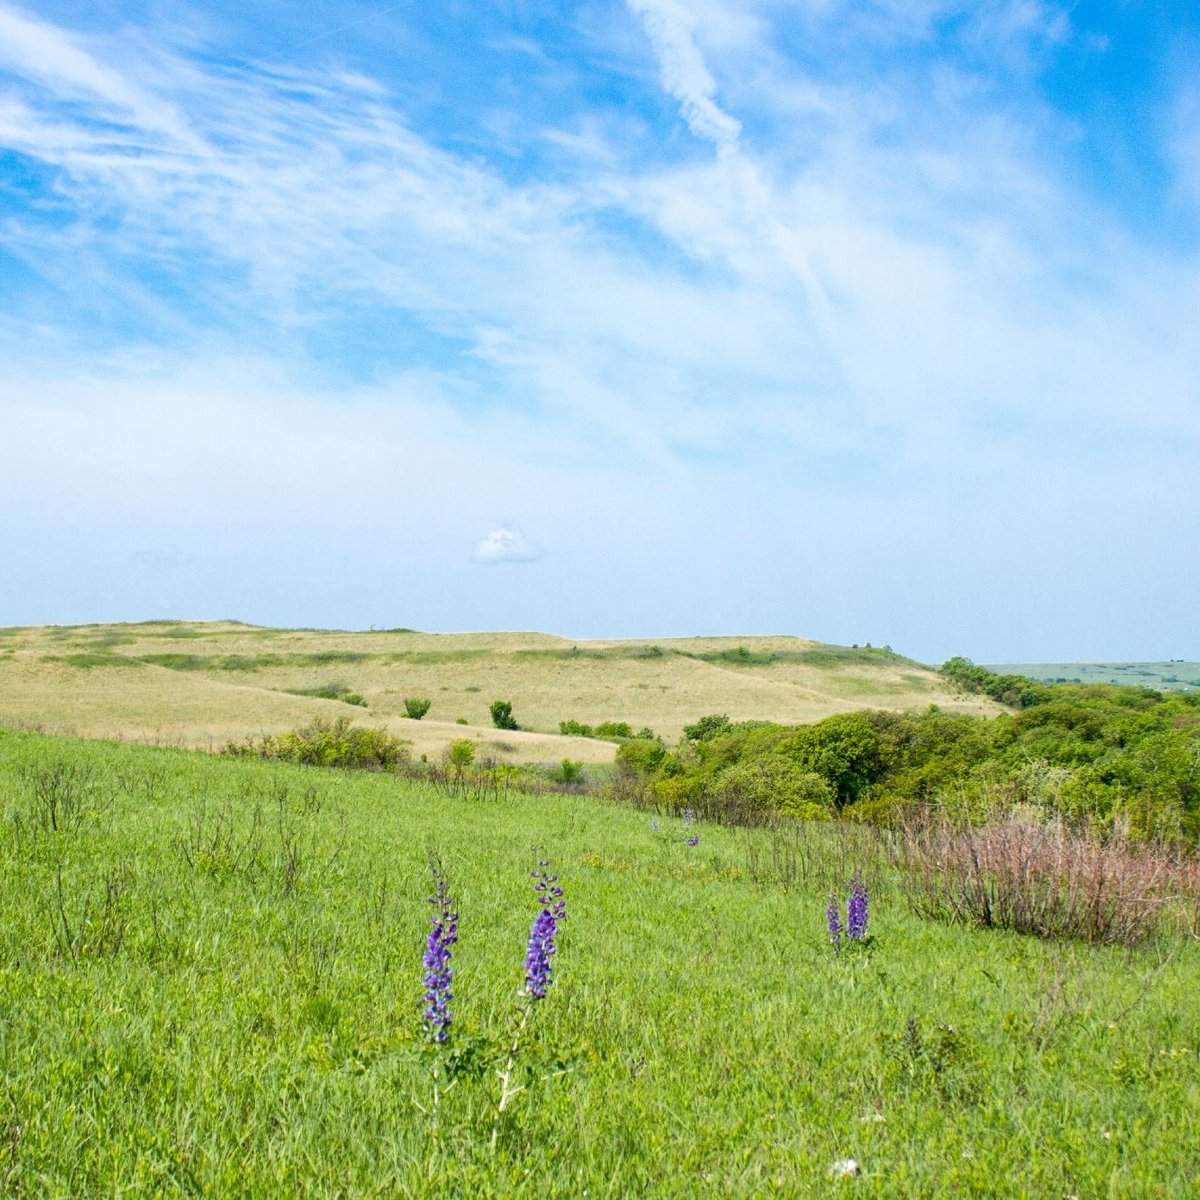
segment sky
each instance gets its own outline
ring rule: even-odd
[[[571,637],[792,634],[843,644],[873,642],[933,664],[960,653],[983,663],[1200,657],[1200,6],[1172,0],[511,0],[245,2],[160,0],[0,0],[0,625],[222,617],[285,627],[543,630]]]

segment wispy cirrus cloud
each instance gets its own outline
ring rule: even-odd
[[[370,410],[373,429],[353,422],[339,432],[359,500],[417,523],[375,471],[390,452],[436,501],[438,544],[469,546],[499,511],[527,523],[553,507],[555,557],[620,558],[625,549],[581,525],[613,493],[645,544],[635,558],[653,576],[654,540],[668,527],[687,563],[711,545],[681,532],[739,513],[724,535],[772,557],[776,517],[754,519],[747,495],[834,560],[842,536],[884,561],[875,532],[911,510],[915,560],[933,570],[946,540],[968,541],[993,511],[976,482],[1040,478],[1051,502],[1084,519],[1102,499],[1098,480],[1126,453],[1152,464],[1200,440],[1200,350],[1191,331],[1200,264],[1185,232],[1194,226],[1194,108],[1172,96],[1161,127],[1184,237],[1156,240],[1109,195],[1083,185],[1082,119],[1038,89],[1047,64],[1098,36],[1058,5],[1022,0],[786,4],[776,0],[630,0],[588,7],[546,39],[519,27],[482,37],[508,73],[482,104],[465,75],[420,77],[425,58],[412,54],[392,76],[345,53],[314,63],[278,50],[268,63],[146,25],[86,34],[0,2],[0,139],[15,166],[0,181],[0,247],[15,266],[1,330],[7,415],[57,393],[114,395],[142,375],[193,413],[284,413],[290,398],[306,419],[274,422],[279,440],[310,462],[315,427]],[[488,495],[458,506],[420,463],[452,471],[457,445]],[[940,528],[915,495],[954,500],[956,533]],[[549,87],[547,107],[522,106],[523,84]],[[1013,517],[1003,556],[1019,555],[1023,518]],[[51,418],[29,409],[27,436]],[[237,363],[271,364],[242,381]],[[303,485],[287,492],[306,511]]]
[[[868,413],[923,433],[923,410],[942,423],[970,413],[969,391],[982,403],[1022,404],[1030,375],[1062,374],[1062,343],[1082,345],[1095,322],[1112,321],[1113,358],[1131,358],[1117,313],[1157,320],[1154,298],[1138,293],[1145,257],[1057,177],[1030,137],[952,82],[934,88],[808,83],[811,97],[827,91],[811,155],[798,169],[779,171],[767,147],[740,138],[700,46],[724,9],[669,0],[630,0],[658,56],[664,80],[695,136],[718,147],[718,156],[632,170],[620,145],[551,186],[536,177],[514,182],[415,133],[381,87],[354,76],[271,68],[213,72],[185,55],[161,51],[148,66],[105,67],[71,35],[8,9],[10,68],[37,82],[0,115],[3,140],[56,175],[55,191],[73,215],[71,265],[84,253],[150,326],[164,319],[254,330],[260,338],[288,335],[302,346],[337,310],[388,307],[429,338],[450,340],[499,375],[501,403],[516,396],[652,455],[685,449],[739,397],[738,426],[770,424],[783,398],[837,443],[848,431],[831,412]],[[758,64],[758,92],[741,96],[765,112],[799,77],[764,41],[716,36],[733,65]],[[53,273],[62,228],[10,217],[8,241],[18,253]],[[700,270],[653,263],[639,238],[613,237],[604,226],[614,211],[641,221]],[[1019,6],[991,6],[993,19],[1021,29],[1052,20]],[[129,263],[158,272],[190,299],[176,305]],[[1168,292],[1189,287],[1189,266],[1161,298],[1164,317],[1178,309]],[[81,306],[96,289],[91,276],[76,278]],[[903,140],[879,142],[878,132],[904,127]],[[1104,263],[1095,262],[1094,246],[1108,242]]]

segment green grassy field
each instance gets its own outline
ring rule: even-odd
[[[1186,691],[1200,689],[1200,663],[1180,660],[1163,662],[1049,663],[994,666],[989,669],[1002,674],[1017,674],[1040,681],[1053,682],[1100,683],[1147,687],[1164,691]]]
[[[559,722],[624,721],[676,741],[684,725],[707,713],[724,712],[736,720],[812,721],[855,708],[923,709],[934,703],[946,709],[990,714],[1000,710],[988,700],[961,694],[930,669],[885,649],[831,646],[792,637],[724,638],[587,642],[534,633],[426,634],[406,630],[353,632],[256,628],[233,622],[0,628],[0,724],[40,728],[47,732],[198,748],[219,748],[231,740],[292,729],[317,716],[349,715],[356,722],[383,726],[411,741],[414,755],[438,756],[453,737],[472,737],[483,755],[513,762],[612,761],[613,743],[559,736]],[[488,707],[496,698],[511,701],[521,731],[498,737]],[[433,707],[422,722],[404,719],[406,697],[428,697]],[[320,692],[361,698],[363,706],[312,694]]]
[[[918,920],[877,836],[863,828],[797,824],[776,831],[699,828],[695,847],[665,814],[656,834],[646,814],[582,796],[510,796],[487,803],[450,798],[422,784],[191,753],[0,732],[0,1194],[15,1196],[568,1196],[1191,1197],[1200,1193],[1200,945],[1170,928],[1136,951],[1052,943]],[[498,1075],[511,1043],[534,900],[529,877],[535,844],[554,862],[568,900],[552,988],[532,1014],[512,1077],[523,1087],[496,1125]],[[439,1049],[422,1033],[422,954],[430,923],[428,854],[439,854],[460,913],[451,1040]],[[825,936],[824,902],[861,867],[871,891],[870,944],[834,956]],[[861,1174],[831,1180],[833,1163],[853,1159]]]

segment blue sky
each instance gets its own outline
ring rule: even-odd
[[[0,3],[0,511],[4,516],[0,624],[222,617],[279,625],[544,630],[578,637],[777,633],[883,644],[932,662],[960,652],[981,661],[1200,657],[1200,336],[1200,10],[1182,3],[1025,0],[679,0],[261,4],[91,1]]]

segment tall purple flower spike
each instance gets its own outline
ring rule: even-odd
[[[548,873],[549,860],[539,860],[538,870],[531,872],[540,909],[531,929],[526,958],[526,991],[535,1000],[544,999],[552,981],[552,958],[556,951],[556,940],[559,924],[565,917],[565,902],[563,889],[557,885],[557,876]]]
[[[840,943],[840,937],[843,931],[840,920],[840,905],[836,896],[831,894],[826,911],[827,926],[831,944],[836,950]]]
[[[426,1008],[424,1015],[425,1027],[432,1041],[438,1043],[446,1042],[452,1021],[451,1002],[453,998],[452,985],[451,948],[457,941],[458,914],[453,909],[453,902],[439,867],[433,866],[436,891],[428,902],[435,907],[424,959],[425,975],[424,979]]]
[[[860,873],[856,872],[851,884],[851,893],[847,903],[847,935],[853,940],[862,942],[866,939],[868,920],[868,893]]]

